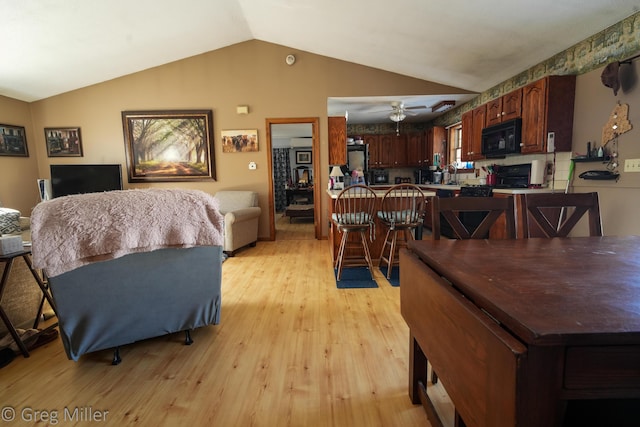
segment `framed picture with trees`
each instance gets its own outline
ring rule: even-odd
[[[123,111],[122,116],[129,182],[140,182],[199,181],[216,179],[213,143],[213,115],[211,110],[172,110],[168,111]]]

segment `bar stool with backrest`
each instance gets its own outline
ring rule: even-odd
[[[397,251],[401,247],[406,246],[407,241],[414,239],[414,230],[423,225],[426,201],[424,194],[418,186],[411,184],[399,184],[390,188],[383,196],[380,209],[377,214],[382,224],[388,228],[380,257],[379,266],[383,267],[386,263],[387,271],[386,278],[390,279],[393,266],[399,264]],[[401,238],[397,239],[400,233]]]
[[[357,184],[346,188],[339,193],[336,199],[331,220],[342,234],[341,241],[334,267],[337,271],[336,275],[337,281],[341,279],[343,267],[351,265],[361,265],[363,257],[373,279],[373,264],[367,240],[367,233],[372,241],[376,200],[376,193],[367,185]],[[348,250],[361,246],[363,255],[358,257],[352,255],[348,256]],[[353,232],[361,242],[355,244],[349,241],[349,236]]]
[[[588,213],[589,236],[603,236],[599,207],[598,192],[589,193],[557,193],[525,194],[524,200],[527,212],[527,219],[526,236],[531,238],[537,226],[547,238],[560,237],[567,237],[584,215]]]

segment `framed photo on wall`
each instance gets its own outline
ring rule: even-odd
[[[301,164],[311,164],[312,162],[312,151],[297,151],[296,154],[296,163]]]
[[[0,124],[0,156],[16,156],[29,157],[26,139],[25,128],[21,126],[17,126]]]
[[[255,152],[259,151],[258,138],[257,129],[252,130],[227,130],[221,131],[222,143],[222,149],[223,153],[250,152]]]
[[[216,179],[213,143],[213,117],[212,110],[172,110],[168,111],[123,111],[122,116],[129,182],[141,182],[200,181]]]
[[[45,128],[44,131],[48,157],[82,157],[83,155],[80,128],[78,127],[61,127],[57,128]]]

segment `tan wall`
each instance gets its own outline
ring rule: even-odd
[[[37,142],[32,131],[33,127],[30,112],[30,107],[28,103],[5,97],[0,96],[0,123],[5,125],[24,126],[26,134],[28,157],[0,156],[0,205],[20,210],[23,216],[29,216],[32,208],[39,201],[36,180],[38,172],[37,167],[36,146]]]
[[[196,188],[213,194],[220,189],[249,189],[258,191],[263,212],[258,235],[263,238],[269,237],[268,200],[268,181],[265,118],[320,117],[320,151],[321,170],[314,176],[319,189],[324,189],[328,171],[327,96],[408,95],[439,93],[466,93],[461,90],[304,52],[295,51],[286,47],[258,41],[249,41],[30,104],[35,135],[29,135],[31,160],[37,155],[38,169],[17,182],[6,202],[29,211],[37,201],[36,177],[48,178],[50,163],[121,163],[126,170],[126,162],[121,117],[122,110],[167,109],[212,109],[214,118],[215,150],[217,182],[128,184],[125,176],[125,188],[161,187]],[[84,158],[47,158],[43,128],[78,125],[81,129]],[[221,153],[219,131],[231,129],[258,129],[261,150],[256,153]],[[322,216],[323,236],[327,233],[326,198],[322,197]],[[286,66],[284,59],[288,53],[294,53],[298,59],[294,66]],[[249,105],[250,115],[236,115],[236,105]],[[27,190],[34,194],[28,199],[18,199],[16,194]],[[257,171],[247,170],[250,160],[257,163]],[[25,105],[25,119],[15,121],[27,121],[29,108]]]
[[[620,65],[620,77],[622,88],[615,97],[612,90],[601,83],[601,75],[603,67],[577,77],[573,138],[573,151],[584,154],[586,150],[587,141],[601,143],[603,129],[618,102],[629,105],[629,119],[633,128],[628,132],[618,137],[619,168],[620,174],[619,181],[603,181],[585,180],[578,178],[579,174],[587,170],[604,170],[606,165],[599,163],[577,163],[573,183],[573,191],[578,192],[597,191],[600,199],[604,235],[640,235],[640,221],[637,216],[640,211],[640,173],[624,173],[624,159],[640,159],[640,88],[638,82],[640,71],[640,60],[636,60],[630,65]]]
[[[29,158],[0,157],[0,200],[3,204],[20,210],[27,216],[38,200],[35,179],[49,177],[49,163],[120,163],[126,168],[120,111],[139,109],[176,109],[211,108],[214,114],[214,133],[218,139],[222,129],[257,128],[262,147],[258,153],[222,154],[219,139],[214,143],[218,181],[194,183],[157,183],[152,186],[194,188],[213,193],[220,189],[252,189],[259,192],[261,205],[265,207],[258,234],[263,238],[268,236],[268,185],[265,118],[300,117],[320,117],[320,145],[321,169],[315,178],[319,189],[326,180],[327,160],[326,103],[328,96],[408,95],[450,92],[450,88],[304,52],[298,52],[285,47],[257,41],[250,41],[30,104],[0,96],[0,123],[26,126]],[[601,85],[600,68],[578,76],[574,126],[573,152],[585,152],[587,141],[600,141],[602,129],[617,101],[628,103],[633,130],[619,137],[620,171],[626,158],[640,158],[639,130],[640,122],[640,90],[632,78],[614,98],[612,90]],[[584,181],[576,177],[573,182],[574,191],[598,191],[601,200],[604,232],[608,235],[640,234],[640,222],[634,217],[640,202],[637,198],[640,174],[622,173],[619,182]],[[81,126],[85,157],[79,158],[48,158],[46,152],[43,127]],[[622,65],[622,75],[628,74],[638,79],[638,60],[631,65]],[[587,169],[599,169],[602,164],[577,164],[576,175]],[[235,115],[236,105],[249,105],[251,113],[245,116]],[[322,196],[322,215],[323,235],[327,232],[326,201]],[[295,52],[298,61],[291,68],[284,63],[284,56]],[[140,188],[150,186],[146,184],[128,184],[125,176],[125,188]],[[248,171],[248,161],[257,161],[258,170]]]

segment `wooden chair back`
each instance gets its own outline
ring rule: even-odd
[[[458,239],[481,239],[487,237],[492,226],[497,222],[500,217],[504,217],[506,230],[505,238],[515,238],[515,222],[513,196],[506,197],[451,197],[447,198],[433,197],[432,202],[432,238],[437,241],[441,236],[441,215],[449,224]],[[461,212],[486,212],[486,215],[475,230],[469,230],[463,223],[458,214]]]
[[[536,224],[546,237],[567,237],[584,215],[588,213],[589,236],[603,236],[597,191],[589,193],[557,193],[525,194],[525,201],[527,216],[527,237],[531,236],[533,224]],[[558,216],[558,209],[561,210]]]
[[[378,212],[379,219],[386,225],[392,229],[412,228],[416,228],[422,224],[424,218],[426,202],[424,194],[420,188],[413,184],[397,184],[392,187],[384,194],[381,204],[381,208]]]
[[[341,229],[355,230],[370,227],[374,220],[376,200],[376,195],[372,189],[365,185],[359,184],[350,186],[342,190],[338,195],[335,204],[334,212],[332,216],[332,221]]]

